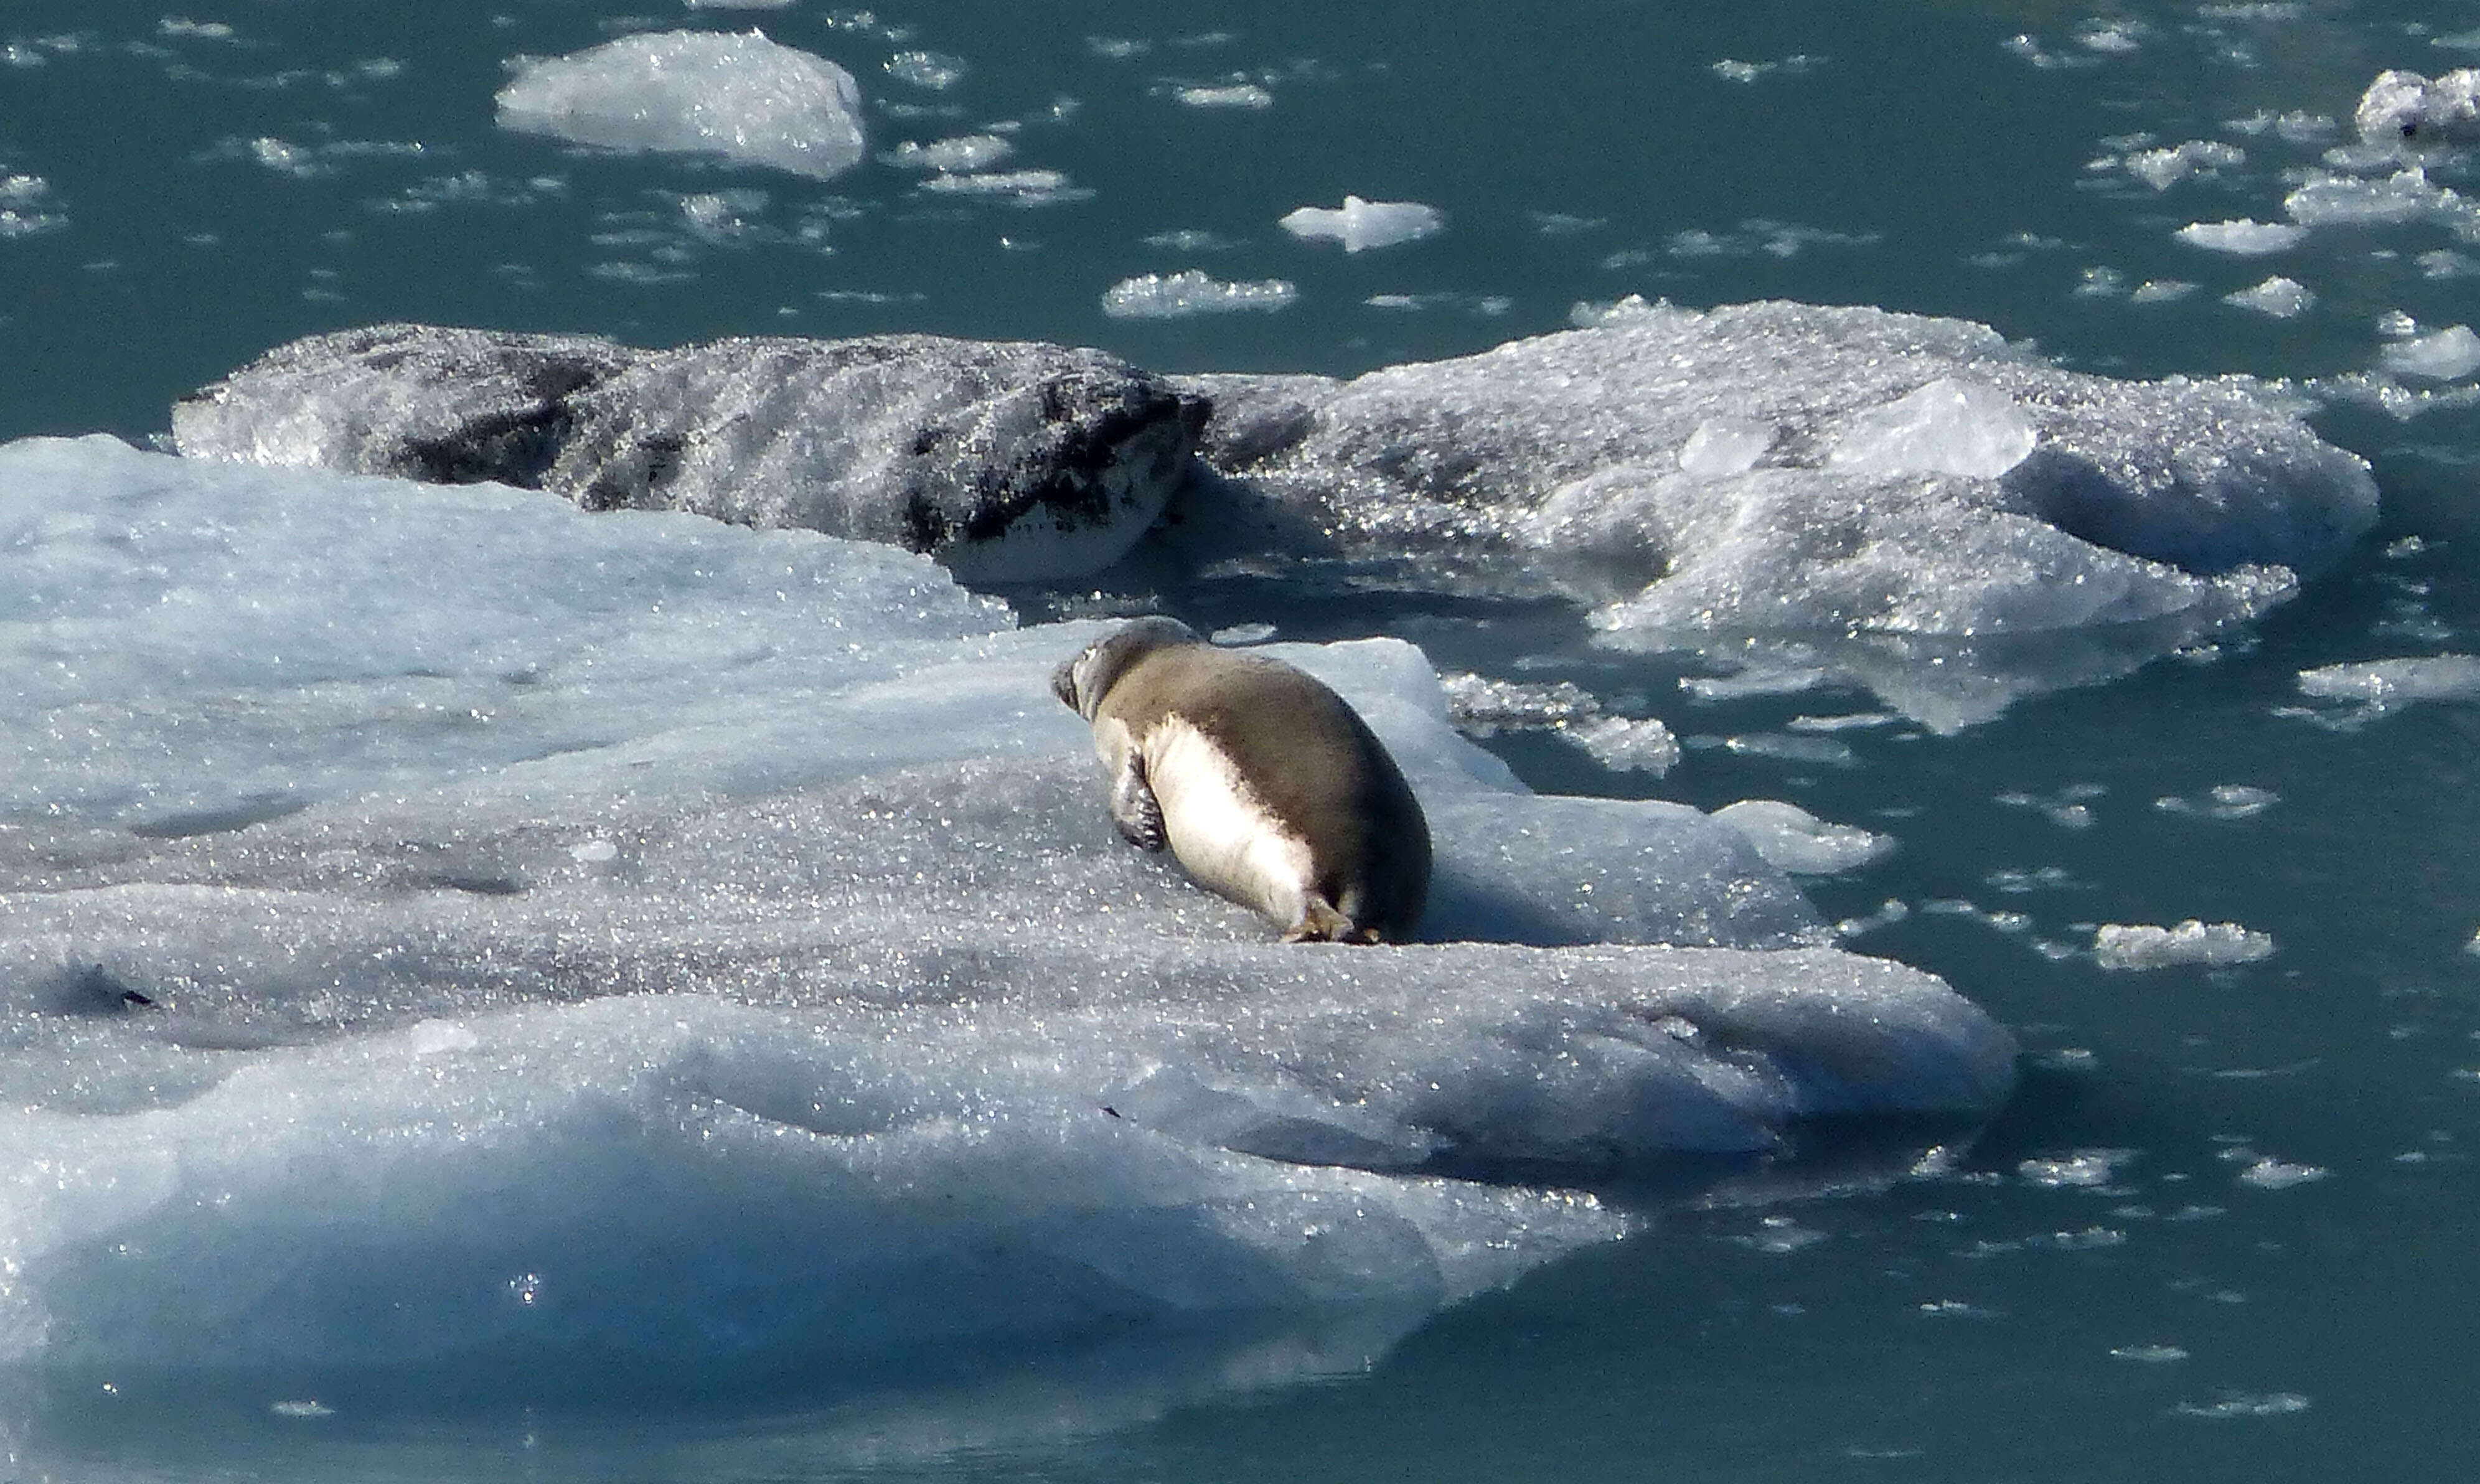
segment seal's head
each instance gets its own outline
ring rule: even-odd
[[[1163,648],[1204,642],[1189,626],[1169,617],[1151,616],[1134,620],[1094,643],[1055,669],[1050,686],[1060,701],[1090,721],[1119,677],[1143,656]]]

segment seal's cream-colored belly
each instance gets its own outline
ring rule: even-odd
[[[1153,727],[1144,745],[1147,777],[1161,807],[1168,843],[1184,868],[1202,883],[1288,925],[1300,923],[1312,877],[1308,846],[1262,806],[1223,751],[1190,724],[1174,717]]]

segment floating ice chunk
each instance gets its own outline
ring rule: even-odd
[[[2480,657],[2449,653],[2433,656],[2338,664],[2300,671],[2296,680],[2301,692],[2319,699],[2359,702],[2381,711],[2417,702],[2480,700]]]
[[[976,134],[938,140],[925,143],[910,141],[900,143],[882,159],[893,168],[951,174],[977,174],[1009,158],[1015,146],[1005,138],[993,134]]]
[[[2343,175],[2317,174],[2292,191],[2285,199],[2286,212],[2294,221],[2311,226],[2342,223],[2390,224],[2428,219],[2469,221],[2474,215],[2471,203],[2450,189],[2430,184],[2422,167],[2414,165],[2381,180]]]
[[[1754,467],[1781,434],[1778,427],[1743,419],[1716,418],[1700,423],[1682,447],[1678,457],[1681,470],[1689,475],[1709,478],[1742,474]]]
[[[968,66],[962,59],[946,54],[921,50],[907,50],[896,53],[886,65],[886,71],[899,82],[928,91],[941,91],[953,88],[964,76]]]
[[[2329,1178],[2331,1171],[2325,1167],[2291,1163],[2265,1156],[2249,1164],[2235,1176],[2237,1183],[2260,1189],[2278,1190]]]
[[[1274,97],[1271,91],[1253,81],[1217,85],[1183,86],[1175,90],[1173,97],[1183,106],[1200,109],[1231,109],[1261,110],[1273,107]]]
[[[690,10],[728,10],[777,11],[789,9],[797,0],[684,0]]]
[[[1856,827],[1826,822],[1795,805],[1778,800],[1753,799],[1740,801],[1715,812],[1715,818],[1743,832],[1769,862],[1793,874],[1833,874],[1850,871],[1883,857],[1895,847],[1893,839]]]
[[[2316,296],[2296,280],[2281,275],[2273,275],[2253,287],[2224,296],[2223,302],[2281,319],[2294,318],[2313,305]]]
[[[2138,20],[2096,20],[2087,23],[2077,31],[2076,41],[2089,50],[2107,55],[2126,55],[2139,50],[2151,29]]]
[[[501,126],[616,149],[703,152],[820,179],[840,175],[865,154],[860,91],[851,75],[831,63],[752,33],[671,32],[631,36],[569,56],[525,63],[497,97]]]
[[[2108,1353],[2114,1358],[2146,1365],[2163,1365],[2183,1362],[2190,1358],[2190,1352],[2182,1347],[2168,1344],[2152,1343],[2113,1347]]]
[[[2012,470],[2031,453],[2039,435],[2005,392],[1980,383],[1942,378],[1887,405],[1862,413],[1847,425],[1828,456],[1828,467],[1874,475],[1950,474],[1993,480]]]
[[[2215,785],[2201,803],[2174,795],[2157,798],[2154,807],[2164,813],[2199,816],[2219,820],[2230,820],[2251,818],[2263,812],[2279,802],[2279,795],[2271,791],[2250,785]]]
[[[2099,1148],[2080,1150],[2061,1156],[2028,1159],[2018,1163],[2017,1175],[2028,1184],[2050,1188],[2101,1188],[2114,1185],[2126,1166],[2139,1156],[2139,1151],[2130,1149]]]
[[[1640,771],[1661,776],[1680,759],[1679,743],[1666,725],[1659,719],[1605,716],[1573,723],[1563,732],[1605,768],[1619,771]]]
[[[2191,176],[2209,179],[2221,170],[2245,164],[2245,150],[2220,141],[2187,141],[2177,145],[2141,151],[2126,155],[2121,162],[2126,170],[2159,193]]]
[[[1826,58],[1805,54],[1795,54],[1779,60],[1756,63],[1726,59],[1711,64],[1708,70],[1726,81],[1741,84],[1750,84],[1766,76],[1776,73],[1794,76],[1805,74],[1825,64]]]
[[[2218,1420],[2286,1416],[2308,1410],[2312,1404],[2308,1396],[2286,1393],[2229,1393],[2209,1403],[2181,1401],[2170,1409],[2173,1415]]]
[[[2173,234],[2178,240],[2205,249],[2243,256],[2264,255],[2286,250],[2294,247],[2307,235],[2305,226],[2278,223],[2260,223],[2249,218],[2212,222],[2197,222],[2180,228]]]
[[[1497,680],[1472,673],[1455,673],[1440,677],[1451,718],[1460,728],[1478,736],[1491,736],[1503,729],[1550,727],[1602,716],[1600,701],[1570,681],[1540,684]]]
[[[1215,279],[1199,270],[1187,270],[1170,274],[1145,274],[1115,283],[1102,297],[1103,313],[1117,319],[1163,319],[1211,313],[1280,310],[1297,299],[1297,287],[1285,280],[1227,282]]]
[[[2380,352],[2379,361],[2387,371],[2436,380],[2458,380],[2480,370],[2480,338],[2467,325],[2456,325],[2445,329],[2387,345]]]
[[[1422,239],[1444,230],[1444,215],[1430,206],[1409,202],[1372,202],[1349,194],[1340,209],[1303,206],[1281,218],[1279,224],[1293,236],[1306,240],[1325,239],[1339,241],[1347,252],[1382,247]]]
[[[2184,299],[2199,287],[2195,282],[2183,280],[2146,280],[2130,292],[2130,301],[2138,304],[2172,302]]]
[[[2140,971],[2185,965],[2221,966],[2257,961],[2271,955],[2276,949],[2272,935],[2229,923],[2209,924],[2191,919],[2172,927],[2145,924],[2104,924],[2096,930],[2094,952],[2100,967],[2113,971]]]
[[[935,174],[924,180],[918,189],[930,194],[975,197],[1011,198],[1018,204],[1035,206],[1089,199],[1094,193],[1074,186],[1065,173],[1051,169],[1023,169],[1020,170]]]
[[[39,176],[0,171],[0,241],[28,237],[66,227],[69,218],[56,209],[50,183]]]
[[[2420,145],[2432,143],[2460,143],[2480,141],[2480,69],[2462,68],[2433,79],[2406,70],[2389,70],[2380,74],[2364,93],[2353,120],[2361,138],[2371,143],[2394,143]]]

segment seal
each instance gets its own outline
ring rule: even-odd
[[[1299,668],[1268,657],[1219,650],[1175,619],[1152,617],[1132,621],[1060,665],[1052,678],[1053,692],[1093,725],[1096,748],[1111,776],[1110,813],[1122,836],[1147,850],[1170,849],[1189,874],[1212,891],[1261,913],[1284,929],[1284,941],[1398,942],[1415,929],[1425,906],[1433,848],[1425,816],[1400,769],[1363,719],[1334,691]]]

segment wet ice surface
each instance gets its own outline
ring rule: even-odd
[[[1113,836],[1084,726],[1048,697],[1047,672],[1093,626],[1019,629],[921,560],[877,546],[639,512],[590,515],[545,495],[269,471],[139,453],[100,438],[3,448],[14,667],[49,675],[10,724],[5,846],[11,1181],[4,1188],[7,1363],[59,1373],[272,1370],[326,1378],[357,1367],[543,1362],[584,1353],[628,1369],[813,1355],[827,1335],[838,1366],[1197,1326],[1211,1318],[1360,1315],[1399,1326],[1627,1228],[1589,1197],[1531,1182],[1795,1170],[1805,1130],[1877,1116],[1986,1117],[2014,1080],[2012,1038],[1930,976],[1829,949],[1810,905],[1732,826],[1679,804],[1535,795],[1445,725],[1446,703],[1419,652],[1396,640],[1287,650],[1352,694],[1423,792],[1440,856],[1423,944],[1356,952],[1288,949]]]
[[[1835,1198],[1734,1190],[1708,1209],[1511,1205],[1548,1242],[1635,1221],[1504,1288],[1253,1319],[1216,1309],[1179,1336],[994,1350],[998,1374],[892,1362],[553,1367],[577,1409],[496,1410],[509,1369],[485,1365],[361,1385],[299,1375],[64,1375],[0,1398],[0,1471],[70,1480],[2467,1475],[2477,1464],[2462,1239],[2480,1069],[2469,710],[2448,664],[2474,652],[2471,376],[2439,379],[2387,353],[2475,321],[2474,145],[2364,138],[2360,98],[2389,69],[2435,80],[2480,60],[2470,24],[2406,2],[1940,13],[1911,8],[1640,8],[1545,29],[1530,13],[1442,4],[1417,36],[1347,8],[1181,12],[1105,6],[1084,21],[972,4],[871,14],[832,7],[275,7],[116,15],[76,0],[18,0],[0,17],[0,434],[158,431],[179,396],[305,334],[400,321],[607,335],[633,346],[911,332],[1100,347],[1159,373],[1319,374],[1435,365],[1570,325],[1570,306],[1666,298],[1699,310],[1770,300],[1876,306],[1989,326],[2068,370],[2142,382],[2237,371],[2315,404],[2303,415],[2331,443],[2368,458],[2386,501],[2381,525],[2290,599],[2194,641],[2140,635],[2080,672],[2094,683],[2015,691],[2012,705],[1951,735],[1929,731],[1870,687],[1925,689],[1962,660],[1943,640],[1756,654],[1716,630],[1688,649],[1639,651],[1595,642],[1573,599],[1407,589],[1401,564],[1276,560],[1010,593],[1028,617],[1091,617],[1159,604],[1197,625],[1309,643],[1394,635],[1445,671],[1533,690],[1506,721],[1456,718],[1537,790],[1694,805],[1770,799],[1899,844],[1882,859],[1799,881],[1844,947],[1933,972],[2002,1018],[2028,1051],[2009,1113],[1970,1148]],[[776,1119],[787,1151],[825,1076],[788,1017],[781,1028],[652,1022],[628,998],[409,1018],[365,1037],[375,1061],[466,1089],[498,1058],[551,1055],[523,1016],[575,1013],[567,1066],[622,1090],[563,1114],[552,1089],[536,1145],[646,1176],[778,1298],[808,1248],[760,1244],[751,1178],[800,1164],[739,1132]],[[621,762],[634,785],[595,829],[481,836],[483,851],[291,793],[120,817],[152,832],[71,829],[45,871],[181,868],[225,901],[210,866],[318,880],[321,841],[359,903],[401,898],[400,955],[524,905],[615,906],[634,847],[683,869],[750,823],[643,794],[674,770],[693,788],[736,789],[710,737]],[[620,151],[497,127],[515,59],[571,56],[632,33],[762,27],[860,83],[868,156],[828,182],[713,152]],[[506,766],[476,734],[547,744],[518,768],[581,776],[617,732],[528,730],[546,687],[402,671],[271,716],[263,690],[210,709],[219,762],[245,772],[304,715],[369,773]],[[806,742],[731,709],[716,675],[808,699],[837,691],[834,643],[690,666],[589,722],[664,707],[752,740],[754,786],[805,828],[833,820]],[[584,1292],[526,1255],[452,1273],[498,1332],[573,1333],[629,1304],[627,1283]],[[2103,925],[2240,924],[2279,950],[2261,960],[2106,973],[2093,952]],[[1350,255],[1274,224],[1348,193],[1433,204],[1452,222],[1434,238]],[[345,1043],[226,1046],[220,1021],[96,1085],[198,1093],[223,1066],[303,1068]],[[48,1022],[136,1049],[172,1018],[110,974],[40,978]],[[1282,282],[1282,313],[1113,318],[1111,286],[1195,269],[1222,285]],[[605,681],[669,643],[659,614],[545,617],[533,658],[575,653]],[[1253,940],[1122,858],[1130,899],[1234,973]],[[1679,472],[1731,481],[1765,467],[1762,413],[1679,430]],[[1659,726],[1679,750],[1667,771],[1608,766],[1576,734],[1591,721]],[[2255,258],[2172,235],[2191,222],[2260,222],[2301,235]],[[759,940],[782,896],[721,902],[716,962]],[[1072,736],[1012,801],[1076,797],[1088,766]],[[1488,841],[1551,862],[1625,811]],[[140,701],[97,730],[168,747],[192,725]],[[710,1133],[729,1154],[705,1190],[661,1183]],[[388,1260],[446,1273],[480,1218]],[[747,879],[777,890],[799,841],[749,844]],[[88,733],[39,744],[39,780],[75,772]],[[1565,914],[1610,889],[1579,871],[1537,899]],[[698,627],[732,632],[738,607],[673,590]],[[256,1281],[271,1270],[245,1245],[185,1248]],[[356,740],[318,719],[377,705],[392,720]],[[176,603],[148,641],[198,664]],[[601,1333],[662,1334],[644,1296]],[[631,1237],[660,1236],[653,1205],[611,1212]],[[113,586],[86,613],[151,602],[157,589]],[[2010,667],[2072,681],[2077,667],[2016,655]],[[871,602],[917,602],[891,567]]]

